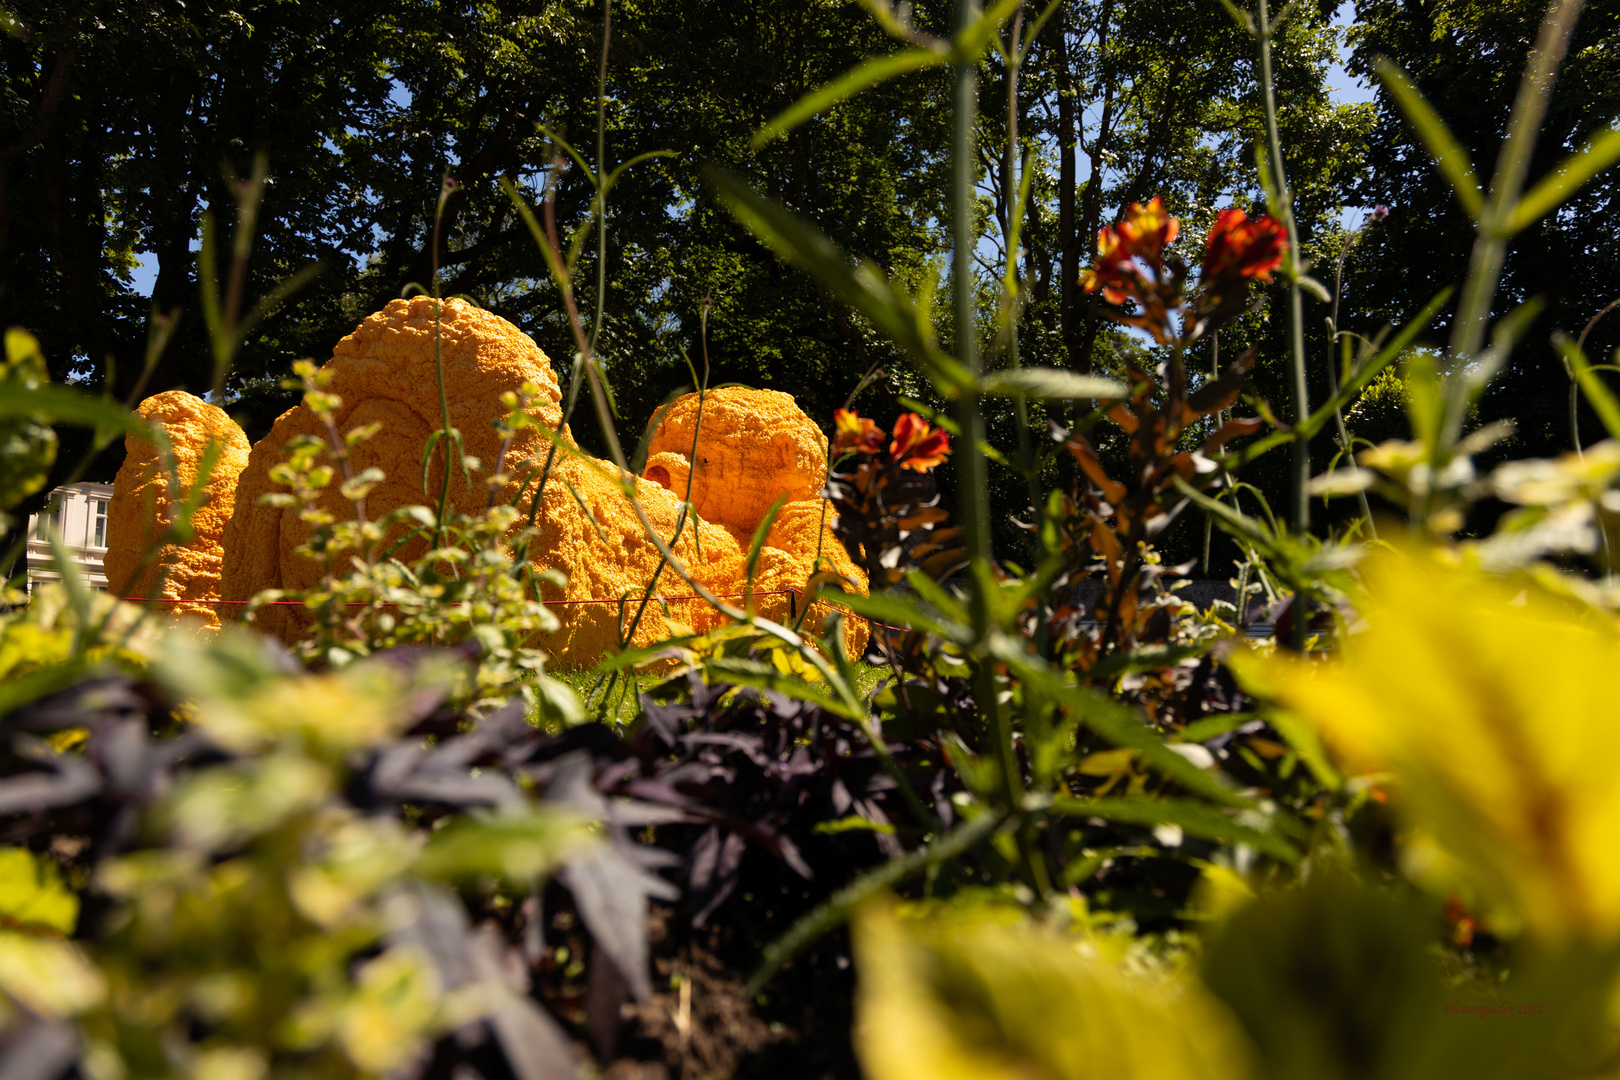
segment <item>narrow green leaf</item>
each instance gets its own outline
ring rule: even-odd
[[[757,569],[757,565],[767,537],[789,494],[784,491],[772,504],[754,532],[746,561],[746,591],[751,594]],[[750,594],[749,601],[751,609],[752,599]]]
[[[536,124],[536,128],[551,141],[561,147],[578,166],[594,189],[600,187],[596,175],[584,158],[569,142],[544,124]]]
[[[1545,307],[1545,302],[1539,297],[1532,297],[1493,324],[1491,344],[1479,355],[1478,361],[1452,377],[1462,377],[1470,401],[1477,400],[1507,360],[1513,349]]]
[[[1561,163],[1545,176],[1515,205],[1503,230],[1505,235],[1513,235],[1536,222],[1553,210],[1585,183],[1620,159],[1620,127],[1611,127],[1598,133],[1579,151]]]
[[[743,998],[751,1001],[780,967],[796,958],[823,936],[846,921],[851,911],[867,898],[881,890],[891,888],[933,866],[958,856],[991,834],[1004,820],[998,812],[988,812],[960,825],[933,843],[865,872],[796,922],[785,934],[766,948],[761,962],[744,989]]]
[[[1024,0],[998,0],[971,25],[958,33],[954,42],[951,59],[955,61],[977,62],[986,46],[998,33],[1002,25]]]
[[[870,87],[908,73],[946,64],[949,58],[946,52],[923,48],[913,49],[869,59],[838,78],[806,94],[770,121],[753,136],[752,147],[757,150],[818,114]]]
[[[822,594],[822,598],[830,600],[860,616],[893,626],[924,631],[934,636],[963,645],[971,643],[973,636],[971,629],[962,624],[949,620],[913,601],[893,594],[881,593],[868,596],[828,591]]]
[[[992,396],[1031,397],[1046,400],[1067,400],[1100,398],[1123,399],[1129,396],[1129,387],[1118,381],[1082,375],[1064,369],[1043,367],[1024,367],[986,375],[981,385],[981,393]]]
[[[110,429],[149,440],[153,439],[152,427],[122,405],[109,398],[89,395],[67,386],[49,384],[27,389],[19,383],[0,383],[0,418],[44,418],[49,422]]]
[[[1204,804],[1182,799],[1157,799],[1137,796],[1093,799],[1059,798],[1053,801],[1047,813],[1075,817],[1092,817],[1114,822],[1147,826],[1174,825],[1188,835],[1221,843],[1246,845],[1283,862],[1296,863],[1300,860],[1300,853],[1288,842],[1274,835],[1239,824],[1217,810]]]
[[[1576,380],[1611,437],[1620,439],[1620,403],[1590,365],[1582,349],[1565,335],[1558,333],[1553,336],[1553,343],[1570,367]]]
[[[855,265],[818,229],[761,195],[739,177],[723,169],[711,168],[704,174],[728,210],[759,239],[785,260],[806,270],[915,358],[942,395],[955,400],[978,385],[972,374],[937,346],[928,312],[919,310],[910,298],[899,292],[878,268],[870,264]]]
[[[1248,711],[1217,714],[1189,724],[1179,733],[1180,740],[1187,743],[1199,743],[1240,727],[1257,719],[1259,714]]]
[[[1477,222],[1480,218],[1484,207],[1480,184],[1466,152],[1457,141],[1443,121],[1423,97],[1415,85],[1397,65],[1385,58],[1380,58],[1376,65],[1376,72],[1427,149],[1441,174],[1451,185],[1462,208]]]
[[[1089,680],[1095,682],[1137,672],[1157,670],[1174,666],[1182,660],[1200,656],[1208,650],[1207,642],[1181,645],[1150,645],[1117,652],[1101,660],[1087,671]]]
[[[704,662],[704,671],[712,681],[721,681],[780,693],[789,698],[813,704],[851,720],[858,720],[863,717],[859,710],[855,710],[821,684],[810,682],[799,676],[784,674],[768,663],[736,657],[717,657]]]
[[[567,490],[572,496],[604,546],[611,546],[603,531],[575,486],[564,476],[563,482]]]
[[[1267,720],[1299,756],[1320,783],[1329,790],[1338,791],[1343,785],[1343,778],[1330,762],[1326,748],[1314,727],[1297,716],[1280,709],[1270,709],[1267,714]]]
[[[1173,750],[1130,709],[1087,688],[1073,685],[1043,660],[1026,652],[1023,642],[995,634],[990,641],[990,653],[1010,668],[1027,687],[1067,709],[1099,735],[1116,746],[1136,750],[1145,764],[1188,790],[1227,805],[1248,806],[1250,802]]]
[[[1383,370],[1398,359],[1433,320],[1450,300],[1455,289],[1448,287],[1440,292],[1389,341],[1375,354],[1355,369],[1343,383],[1337,393],[1316,409],[1301,427],[1308,435],[1314,435]],[[1293,443],[1296,436],[1292,431],[1277,431],[1262,437],[1216,459],[1228,469],[1235,470],[1279,446]]]
[[[1265,524],[1218,500],[1214,499],[1177,477],[1173,482],[1182,495],[1190,500],[1227,533],[1248,544],[1269,560],[1286,558],[1278,538]]]
[[[610,190],[621,174],[631,167],[644,161],[667,157],[678,157],[679,153],[672,150],[656,150],[638,154],[617,166],[609,173],[605,187]]]
[[[1230,0],[1219,0],[1222,6],[1237,25],[1252,37],[1258,37],[1258,30],[1253,17],[1249,12],[1240,9]]]
[[[258,323],[279,309],[288,299],[325,270],[325,263],[315,262],[286,277],[259,299],[238,327],[238,339],[245,338]]]
[[[1018,56],[1018,61],[1021,63],[1031,50],[1034,42],[1046,24],[1059,7],[1063,0],[1052,0],[1038,17],[1031,28]]]

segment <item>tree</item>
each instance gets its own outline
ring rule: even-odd
[[[1510,450],[1514,456],[1553,454],[1570,449],[1569,379],[1548,337],[1555,328],[1576,337],[1594,315],[1620,295],[1620,231],[1610,225],[1620,214],[1620,170],[1611,169],[1593,181],[1551,217],[1514,238],[1494,314],[1500,316],[1534,296],[1546,301],[1543,313],[1481,402],[1479,420],[1511,419],[1517,429]],[[1403,0],[1359,0],[1351,69],[1367,75],[1378,55],[1386,56],[1405,68],[1466,149],[1480,175],[1488,176],[1501,143],[1519,79],[1546,5],[1536,0],[1495,3]],[[1462,280],[1472,242],[1468,219],[1389,99],[1382,93],[1359,200],[1389,206],[1390,216],[1353,255],[1346,301],[1364,328],[1403,319],[1441,287]],[[1620,2],[1595,0],[1582,13],[1547,115],[1530,172],[1530,184],[1620,115]],[[1620,345],[1620,317],[1597,323],[1587,343],[1588,354],[1601,363]],[[1589,443],[1601,438],[1601,426],[1583,409],[1582,436]],[[1431,340],[1443,341],[1444,323],[1432,330]]]

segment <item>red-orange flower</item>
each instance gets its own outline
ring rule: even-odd
[[[1140,279],[1140,274],[1114,226],[1108,226],[1098,232],[1098,259],[1095,266],[1084,269],[1081,274],[1081,285],[1086,292],[1094,292],[1101,288],[1105,299],[1109,304],[1122,305],[1133,294]]]
[[[1156,196],[1145,206],[1134,202],[1127,207],[1120,223],[1116,227],[1122,243],[1132,255],[1156,263],[1161,261],[1164,248],[1175,240],[1179,233],[1179,219],[1166,214],[1161,196]]]
[[[923,473],[939,465],[950,452],[948,437],[943,430],[931,428],[921,417],[913,413],[904,413],[896,422],[894,437],[889,448],[896,465]]]
[[[1221,211],[1207,237],[1202,275],[1206,282],[1225,275],[1269,281],[1271,272],[1282,263],[1287,247],[1286,233],[1282,224],[1271,217],[1263,215],[1251,221],[1242,209],[1231,208]]]
[[[1128,206],[1118,224],[1100,229],[1098,236],[1098,258],[1095,266],[1082,271],[1081,284],[1087,293],[1102,289],[1105,301],[1121,306],[1129,297],[1138,297],[1143,277],[1134,260],[1141,259],[1152,267],[1156,276],[1162,274],[1164,250],[1179,234],[1179,219],[1166,214],[1161,196],[1155,196],[1146,206],[1134,202]]]
[[[853,450],[868,455],[876,454],[881,450],[885,432],[876,426],[874,421],[860,416],[851,410],[840,409],[835,412],[834,419],[836,432],[833,445],[835,451],[844,452]]]

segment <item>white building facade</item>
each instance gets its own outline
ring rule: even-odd
[[[37,584],[62,580],[49,539],[54,536],[91,587],[105,591],[108,585],[103,563],[106,547],[108,510],[114,486],[109,483],[83,482],[56,488],[51,492],[47,510],[29,517],[27,551],[27,588],[31,594]]]

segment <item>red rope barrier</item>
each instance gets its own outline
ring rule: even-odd
[[[249,604],[253,601],[235,600],[195,600],[160,598],[123,598],[123,602],[138,603],[205,604],[213,606]],[[789,595],[802,597],[803,591],[795,588],[765,592],[713,594],[721,598],[739,598]],[[620,599],[589,599],[542,601],[545,606],[560,606],[586,604],[619,604]],[[268,601],[258,606],[304,606],[303,601]],[[682,595],[653,598],[668,601],[703,599],[697,594]],[[908,628],[881,623],[867,618],[869,625],[890,630],[904,631]],[[345,602],[345,606],[366,606],[370,601]],[[379,606],[397,606],[397,602],[381,602]],[[635,603],[639,600],[625,599],[625,603]]]
[[[245,605],[253,602],[244,600],[217,600],[154,598],[122,598],[123,602],[138,603],[145,602],[178,604]],[[788,595],[798,595],[802,590],[786,589],[768,592],[713,594],[721,598],[737,598]],[[621,602],[618,598],[603,599],[591,598],[570,600],[540,601],[543,605],[552,606],[600,603],[617,604]],[[695,594],[659,597],[655,594],[648,602],[656,600],[670,601],[702,599],[701,595]],[[267,601],[258,606],[282,605],[304,606],[304,601]],[[370,601],[345,602],[345,606],[366,606]],[[397,606],[397,602],[379,602],[381,606]],[[625,603],[637,603],[640,598],[625,598]]]

